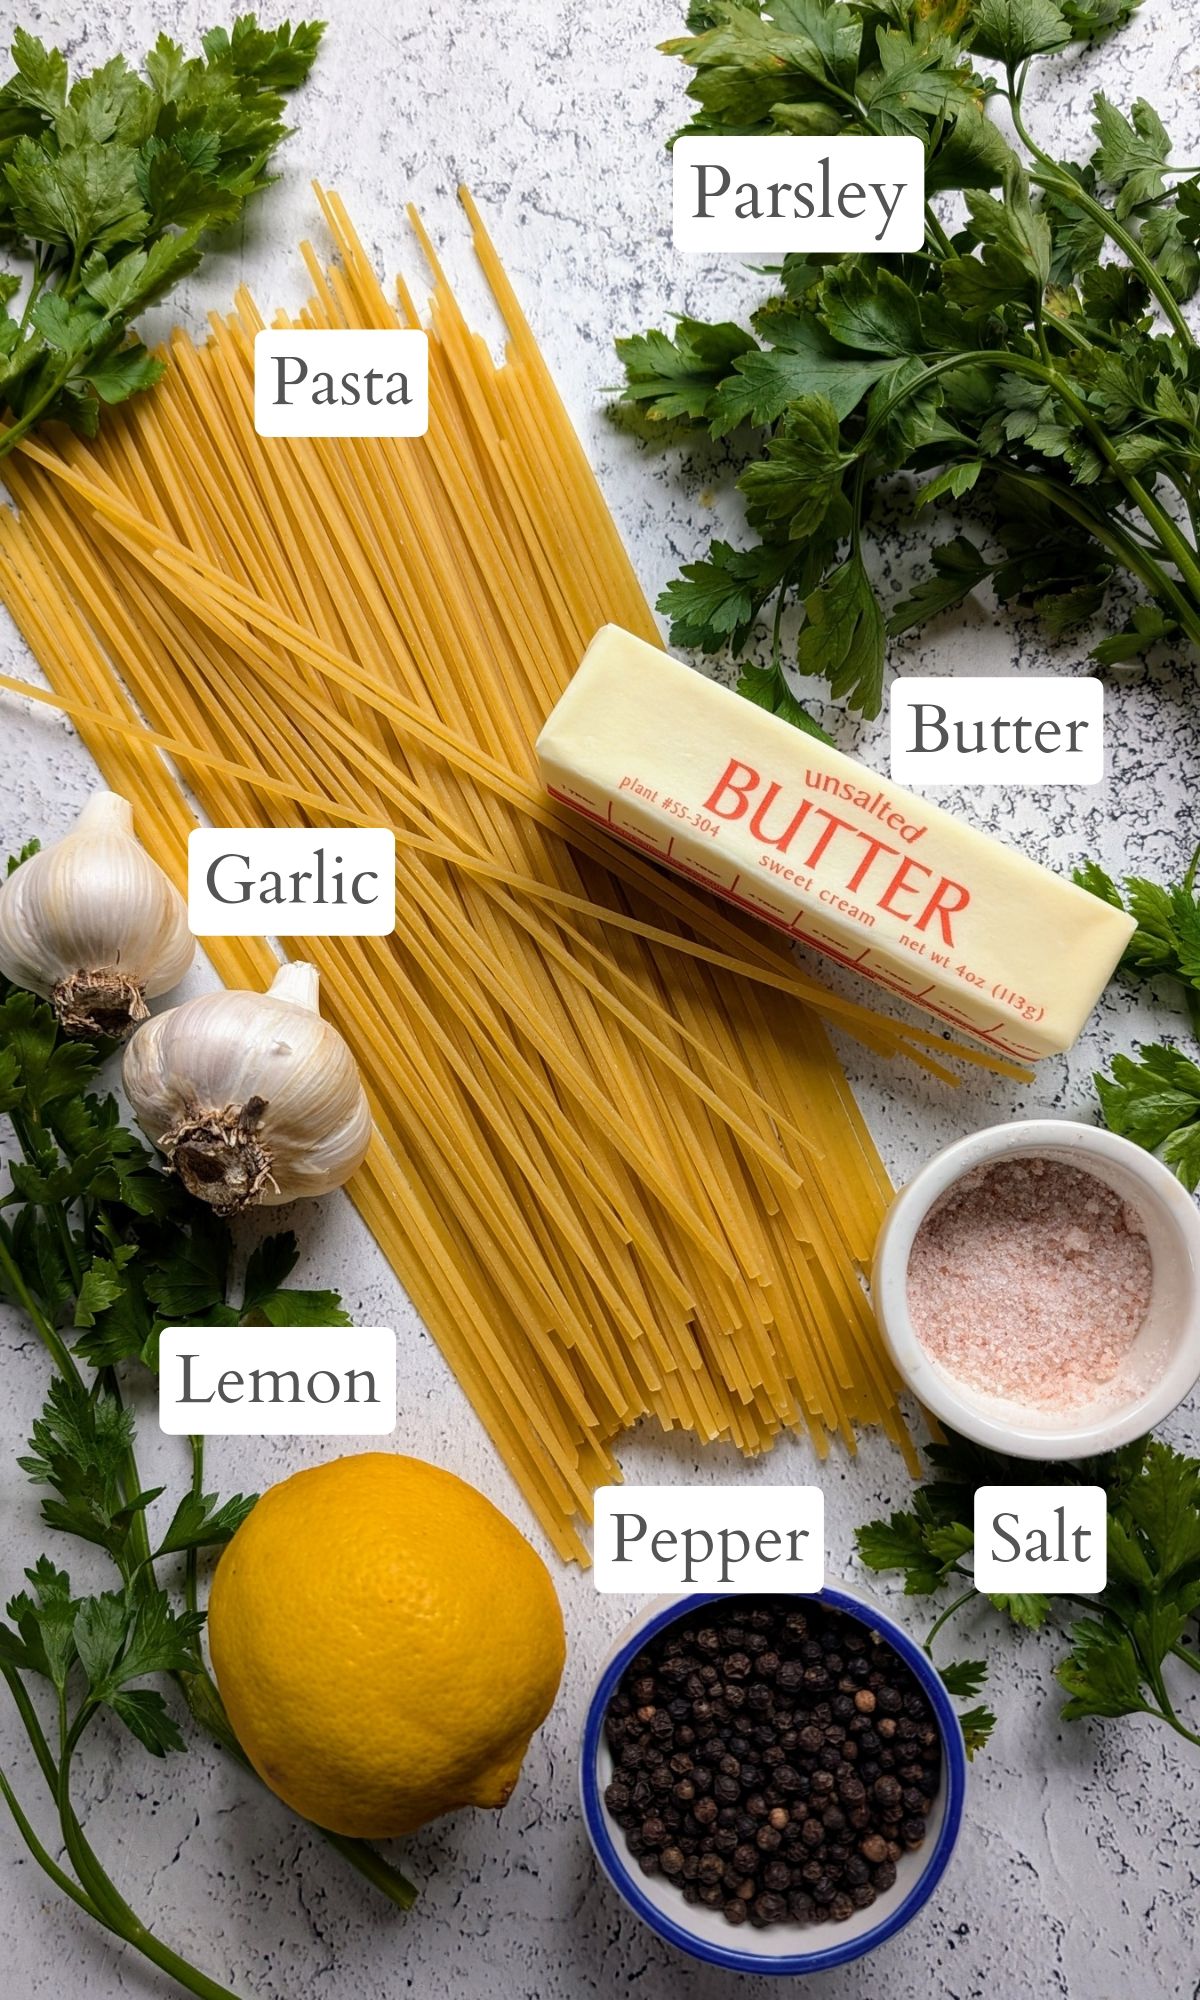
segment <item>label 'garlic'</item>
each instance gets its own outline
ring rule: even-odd
[[[66,1034],[82,1037],[122,1037],[149,1014],[144,1000],[175,987],[191,965],[196,950],[183,897],[134,836],[132,808],[121,795],[101,789],[88,801],[71,833],[27,859],[0,886],[0,973],[51,1002]]]
[[[317,971],[313,966],[298,961],[282,967],[266,994],[228,990],[201,995],[143,1024],[124,1054],[123,1084],[138,1122],[192,1194],[224,1214],[326,1193],[342,1185],[362,1162],[370,1138],[371,1116],[354,1060],[339,1032],[319,1016]]]

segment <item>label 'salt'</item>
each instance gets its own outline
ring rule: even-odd
[[[1107,1496],[1102,1486],[1032,1486],[1015,1484],[982,1486],[976,1490],[974,1509],[974,1579],[977,1589],[990,1593],[1092,1593],[1107,1588]]]
[[[1135,928],[1133,919],[926,801],[921,800],[615,626],[600,631],[537,741],[543,773],[552,795],[639,849],[1006,1054],[1030,1060],[1072,1046]]]

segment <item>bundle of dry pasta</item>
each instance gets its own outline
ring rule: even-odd
[[[610,619],[654,639],[654,624],[588,466],[498,261],[468,200],[478,252],[511,334],[502,366],[468,327],[432,255],[430,434],[422,440],[261,440],[252,427],[252,341],[262,322],[244,291],[202,347],[177,333],[163,384],[107,417],[96,441],[31,442],[8,462],[16,513],[0,509],[0,571],[5,599],[112,786],[134,800],[142,838],[179,880],[194,816],[167,755],[214,824],[391,824],[400,846],[394,936],[295,941],[322,972],[324,1010],[355,1049],[372,1102],[377,1134],[351,1193],[561,1553],[586,1557],[579,1533],[595,1484],[618,1476],[610,1441],[643,1414],[757,1451],[783,1427],[807,1427],[816,1445],[874,1422],[905,1446],[891,1371],[876,1341],[860,1275],[890,1189],[815,1009],[820,1008],[877,1048],[929,1062],[941,1039],[822,992],[774,941],[559,812],[540,790],[531,746],[597,626]],[[395,326],[397,320],[336,197],[320,197],[341,258],[328,272],[304,246],[315,291],[301,325]],[[275,961],[267,943],[227,939],[206,946],[226,982],[263,985]],[[402,287],[399,320],[418,323]]]

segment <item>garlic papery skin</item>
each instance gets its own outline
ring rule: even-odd
[[[205,994],[143,1023],[124,1054],[123,1086],[139,1124],[192,1194],[222,1214],[324,1194],[344,1184],[362,1161],[371,1135],[371,1114],[352,1054],[340,1034],[318,1013],[319,976],[313,966],[296,961],[282,967],[266,994],[232,990]]]
[[[180,982],[196,954],[183,897],[134,835],[132,806],[119,795],[102,789],[89,800],[71,833],[26,859],[0,886],[0,973],[51,1002],[64,1032],[77,1038],[121,1038],[148,1015],[146,997],[164,993]]]

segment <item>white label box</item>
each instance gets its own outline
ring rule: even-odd
[[[257,333],[254,344],[254,421],[257,434],[266,438],[421,437],[429,425],[428,335],[419,329],[365,330],[269,328]]]
[[[159,1422],[167,1435],[388,1435],[396,1425],[396,1335],[390,1328],[338,1327],[173,1327],[162,1331],[159,1353]]]
[[[395,835],[387,828],[207,828],[193,829],[188,843],[188,922],[196,937],[387,936],[395,927]]]
[[[750,1485],[730,1486],[613,1486],[600,1488],[595,1495],[594,1581],[600,1592],[659,1593],[698,1587],[721,1593],[754,1590],[781,1593],[819,1591],[824,1583],[824,1494],[816,1487]]]
[[[863,252],[877,255],[920,250],[924,242],[924,148],[917,137],[767,135],[747,137],[688,135],[677,139],[672,150],[673,239],[676,250],[692,253]]]
[[[894,682],[890,697],[890,770],[894,781],[913,787],[995,783],[1011,787],[1101,783],[1105,774],[1103,682],[1093,676],[907,676]]]
[[[982,1486],[976,1490],[974,1517],[974,1578],[977,1588],[988,1593],[1089,1593],[1103,1591],[1107,1582],[1107,1506],[1105,1490],[1098,1486],[1029,1486],[1017,1484]]]

